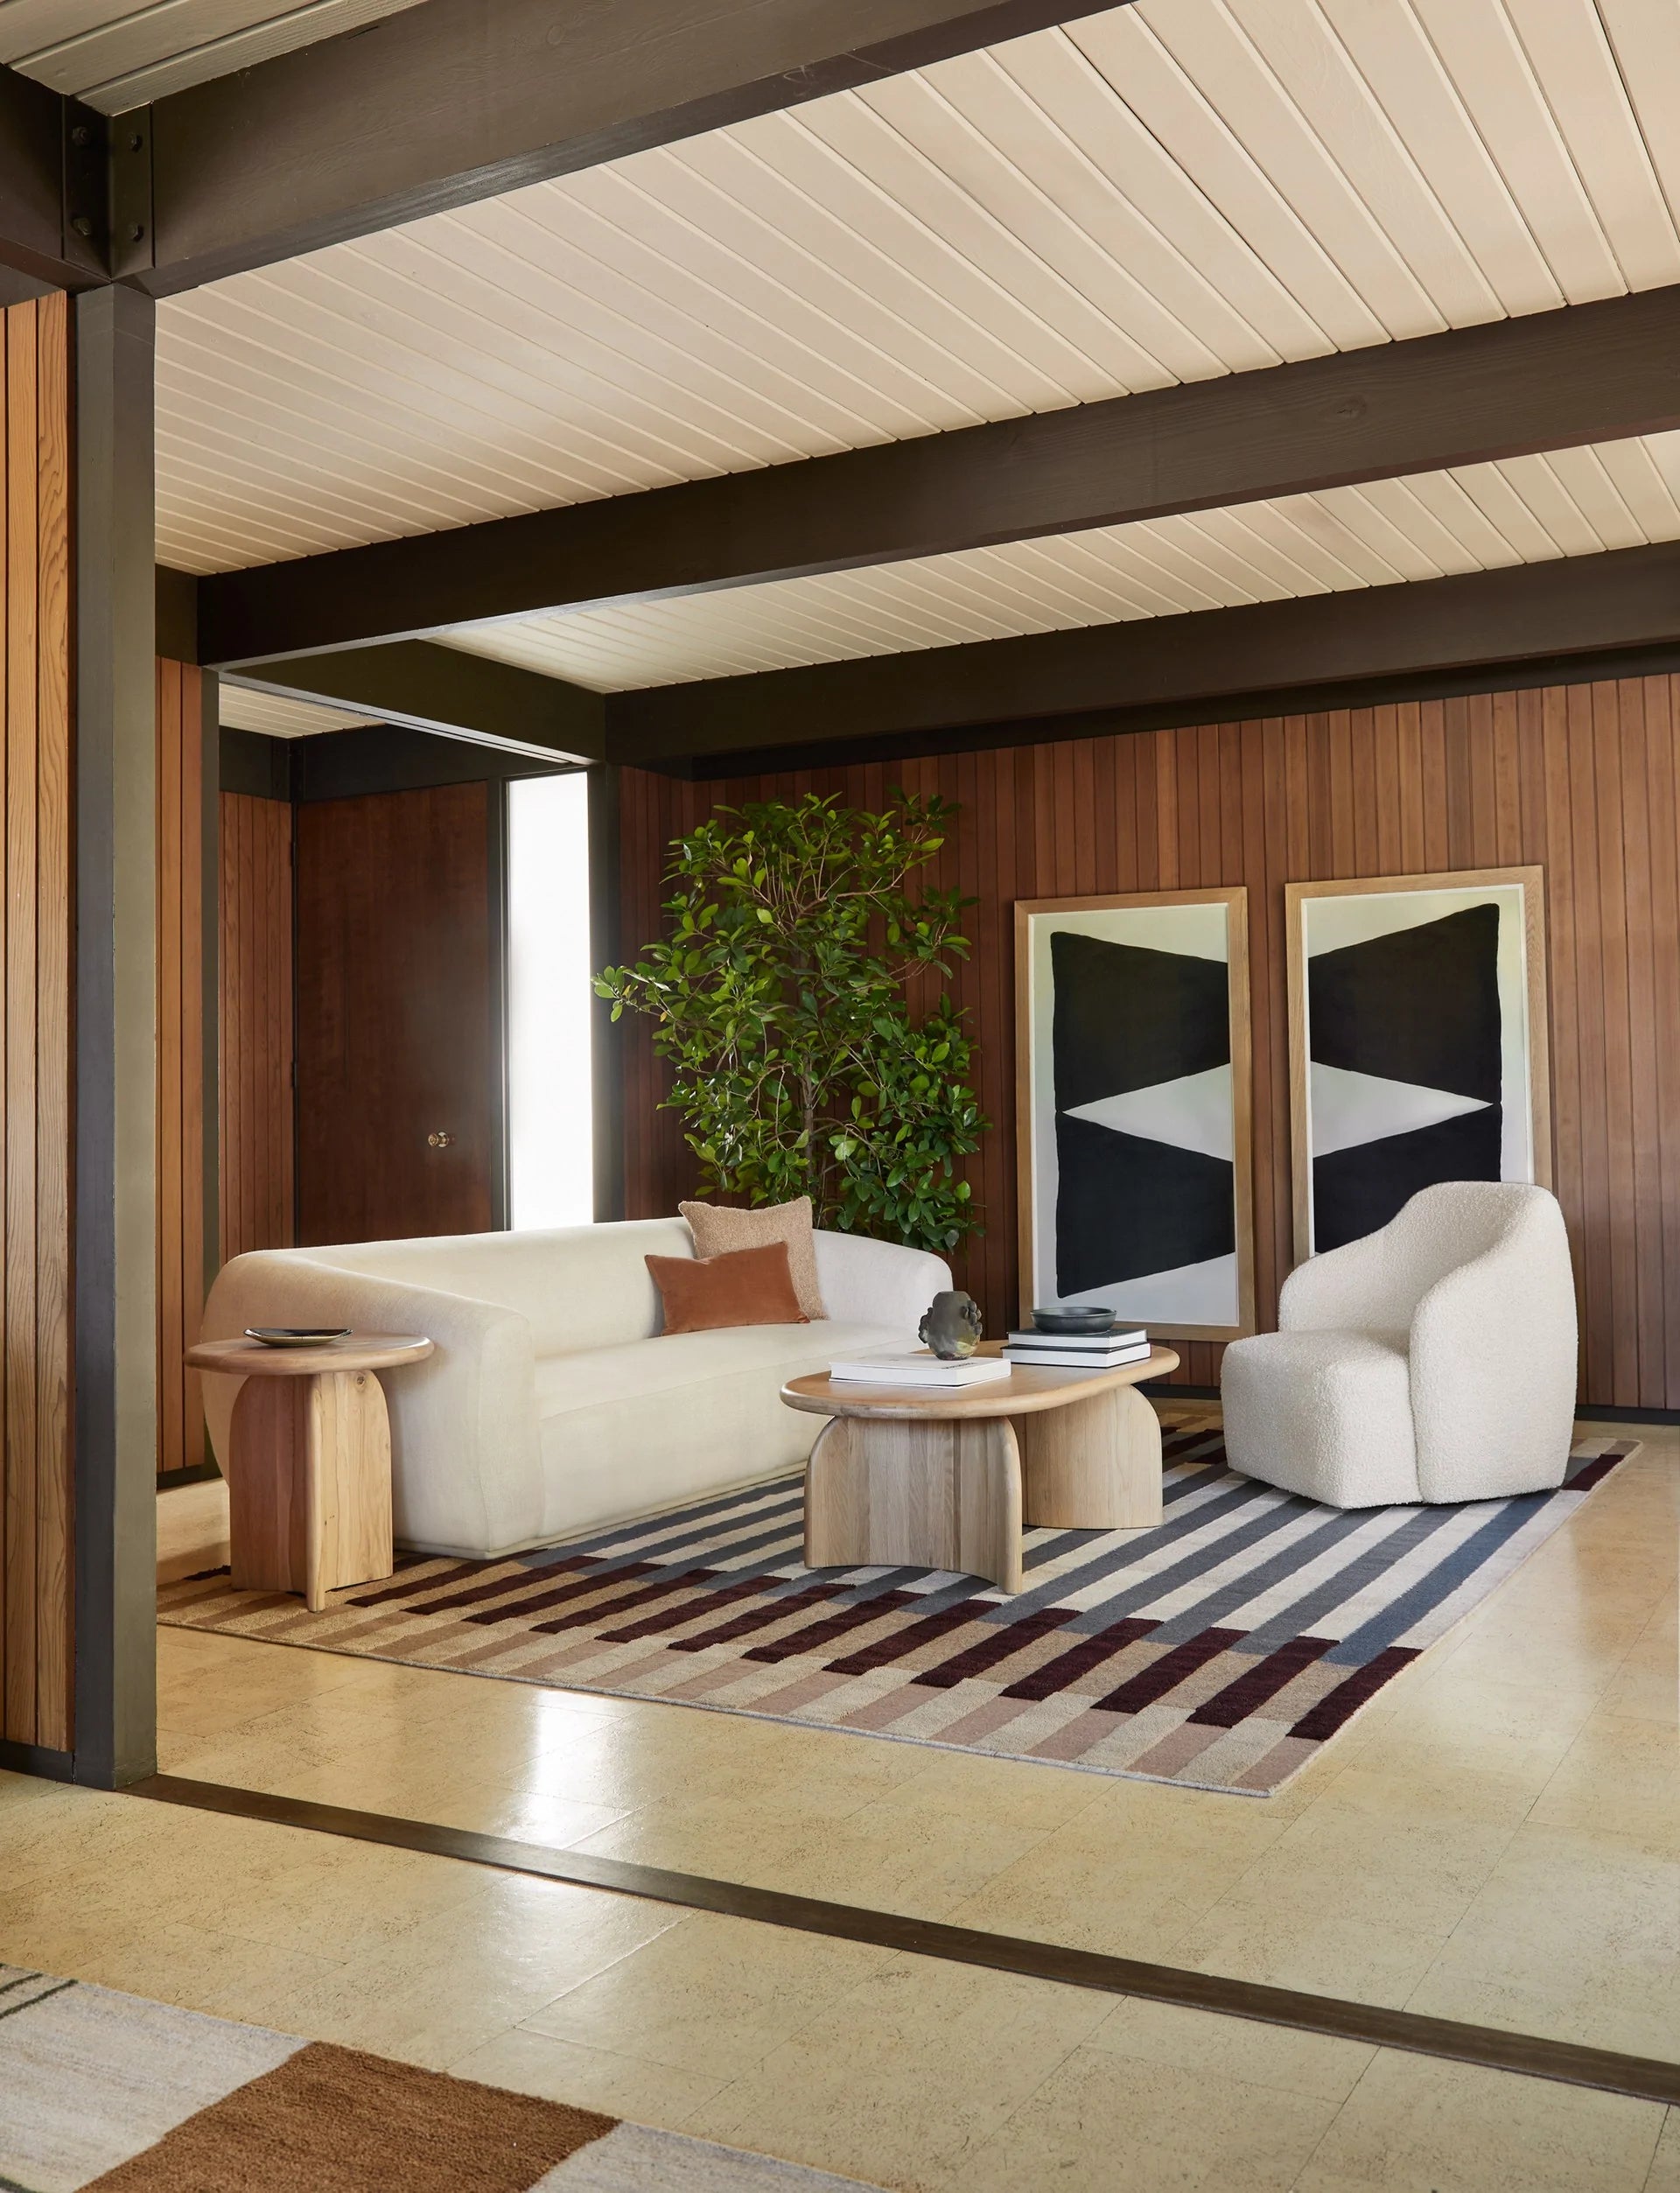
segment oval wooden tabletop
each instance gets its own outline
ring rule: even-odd
[[[887,1419],[1011,1417],[1050,1409],[1115,1388],[1162,1377],[1176,1368],[1180,1359],[1173,1350],[1157,1345],[1145,1358],[1111,1369],[1097,1370],[1013,1365],[1008,1377],[960,1389],[878,1386],[854,1380],[836,1381],[826,1374],[802,1377],[783,1385],[780,1398],[793,1409],[834,1417]]]
[[[186,1351],[185,1361],[189,1367],[234,1376],[298,1376],[382,1370],[416,1362],[434,1352],[430,1337],[354,1332],[341,1341],[293,1348],[268,1346],[244,1337],[199,1343]]]

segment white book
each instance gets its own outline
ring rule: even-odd
[[[1009,1377],[1011,1365],[1001,1356],[976,1356],[951,1361],[941,1359],[926,1349],[831,1363],[829,1374],[834,1379],[886,1385],[962,1388]]]
[[[1088,1351],[1080,1352],[1035,1348],[1029,1350],[1017,1350],[1006,1344],[1004,1359],[1035,1367],[1066,1367],[1090,1370],[1111,1369],[1147,1359],[1152,1350],[1148,1341],[1099,1356]]]
[[[1046,1349],[1101,1353],[1147,1342],[1144,1328],[1117,1328],[1102,1334],[1055,1335],[1034,1328],[1011,1332],[1006,1336],[1006,1346],[1031,1349]]]

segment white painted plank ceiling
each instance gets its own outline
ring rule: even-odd
[[[159,554],[178,568],[213,571],[771,464],[1436,332],[1680,280],[1680,0],[1138,0],[1138,4],[214,285],[159,307]]]
[[[0,60],[60,91],[74,94],[101,111],[114,114],[298,47],[335,36],[417,4],[417,0],[0,0]]]
[[[321,705],[239,686],[224,677],[218,684],[219,720],[221,725],[286,739],[359,727],[369,719]]]
[[[1671,433],[891,564],[687,597],[505,621],[440,634],[450,644],[601,690],[617,690],[1422,579],[1680,538],[1680,433]]]

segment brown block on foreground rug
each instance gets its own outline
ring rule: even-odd
[[[312,2042],[77,1982],[0,1966],[0,2183],[35,2193],[875,2193],[851,2180],[330,2044]]]
[[[1381,1690],[1504,1581],[1637,1451],[1637,1443],[1591,1435],[1576,1447],[1562,1487],[1498,1501],[1341,1511],[1238,1475],[1227,1467],[1217,1421],[1172,1428],[1164,1439],[1164,1520],[1158,1528],[1118,1531],[1031,1528],[1024,1535],[1026,1589],[1012,1596],[978,1579],[910,1567],[809,1570],[802,1564],[802,1478],[789,1475],[513,1559],[477,1561],[410,1557],[389,1581],[335,1594],[313,1615],[298,1599],[234,1590],[225,1570],[159,1588],[164,1623],[469,1674],[662,1702],[1250,1796],[1275,1792],[1353,1721]]]

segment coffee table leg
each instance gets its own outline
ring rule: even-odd
[[[1013,1419],[1021,1449],[1025,1517],[1028,1526],[1125,1530],[1158,1525],[1164,1520],[1160,1424],[1148,1403],[1131,1387],[1125,1385],[1078,1402]]]
[[[818,1435],[807,1469],[805,1559],[808,1566],[914,1566],[978,1575],[1012,1593],[1021,1590],[1021,1459],[1014,1432],[1007,1419],[907,1422],[832,1419]]]
[[[394,1570],[389,1426],[383,1390],[372,1371],[318,1373],[309,1383],[304,1456],[310,1489],[304,1573],[299,1583],[311,1610],[320,1610],[332,1590],[388,1577]]]

